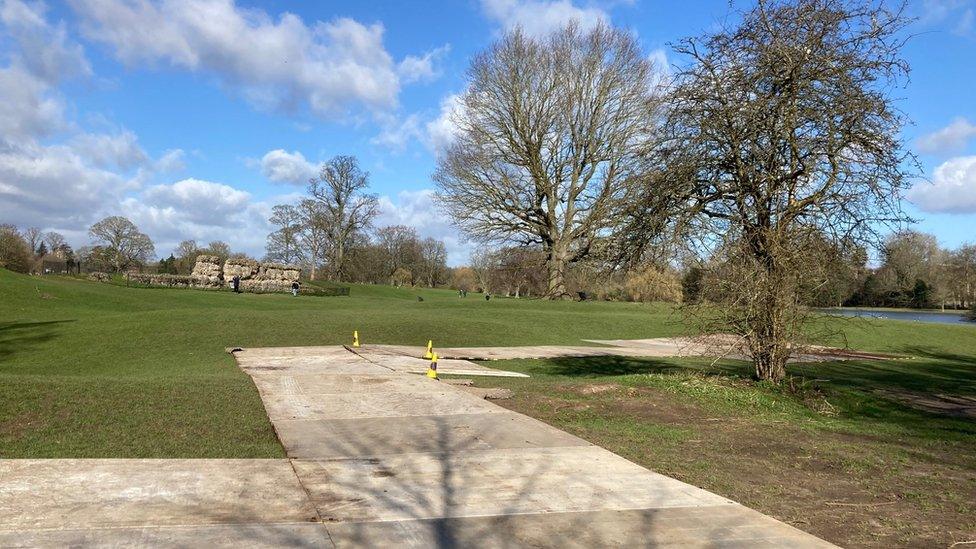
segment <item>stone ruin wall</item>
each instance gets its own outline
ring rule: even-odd
[[[196,260],[192,273],[188,275],[156,274],[137,274],[129,275],[130,280],[156,286],[210,288],[231,287],[233,276],[241,276],[240,289],[247,292],[262,293],[291,291],[292,282],[299,280],[301,272],[298,266],[273,263],[262,263],[251,259],[230,258],[222,266],[218,257],[210,255],[199,255]]]

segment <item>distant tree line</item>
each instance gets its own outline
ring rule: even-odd
[[[68,272],[76,266],[76,256],[74,250],[67,243],[63,235],[57,232],[42,232],[39,228],[33,227],[21,230],[11,224],[0,224],[0,267],[23,273],[41,273],[46,268],[56,272]]]

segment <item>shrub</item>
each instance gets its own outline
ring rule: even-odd
[[[627,276],[623,286],[623,291],[627,299],[634,301],[647,302],[680,302],[682,298],[682,285],[680,280],[673,272],[652,268],[642,272],[634,273]]]
[[[9,270],[24,273],[29,272],[32,264],[32,255],[27,243],[21,235],[11,226],[0,226],[0,266]]]

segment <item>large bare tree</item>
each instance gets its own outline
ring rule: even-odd
[[[734,331],[753,360],[758,379],[778,381],[784,377],[787,359],[795,352],[804,327],[803,290],[812,286],[806,278],[819,260],[807,245],[823,237],[835,242],[877,239],[877,227],[897,225],[906,218],[900,209],[900,195],[917,169],[913,156],[906,152],[899,134],[905,120],[894,104],[894,94],[910,68],[901,56],[905,17],[880,3],[849,0],[760,0],[754,8],[742,14],[739,26],[679,42],[674,48],[690,60],[676,77],[665,112],[662,135],[648,179],[653,183],[647,197],[668,196],[687,207],[684,227],[709,237],[707,249],[721,257],[725,275],[712,295],[720,304],[700,309],[714,315],[712,328]]]
[[[149,237],[140,231],[137,226],[128,219],[121,216],[112,216],[101,220],[90,227],[88,234],[104,248],[107,257],[116,272],[120,272],[135,264],[144,263],[154,257],[155,253],[154,245]]]
[[[269,222],[277,229],[268,235],[266,243],[266,260],[289,264],[296,263],[302,259],[302,251],[300,237],[302,230],[302,218],[297,207],[289,204],[273,206]]]
[[[320,201],[312,199],[302,199],[296,207],[300,229],[298,240],[301,246],[301,254],[305,261],[309,271],[310,280],[316,280],[318,269],[325,258],[328,242],[328,213],[326,208]]]
[[[632,176],[638,154],[647,141],[654,101],[652,66],[630,33],[602,25],[586,31],[574,23],[544,38],[533,38],[516,28],[474,59],[468,73],[468,87],[461,100],[461,114],[456,117],[457,139],[440,158],[434,178],[439,188],[438,199],[457,225],[470,236],[486,242],[511,242],[541,245],[547,257],[548,283],[547,298],[569,298],[565,282],[566,265],[597,253],[607,232],[618,224],[623,207],[631,200]]]
[[[368,228],[379,212],[377,195],[365,193],[369,185],[369,173],[360,169],[357,158],[351,156],[336,156],[321,166],[319,176],[309,182],[309,194],[324,207],[323,225],[328,241],[327,259],[331,275],[337,280],[343,280],[346,274],[346,250],[353,235]]]

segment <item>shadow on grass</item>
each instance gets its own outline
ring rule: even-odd
[[[703,373],[750,378],[752,371],[751,365],[744,363],[720,362],[713,365],[706,359],[689,362],[678,362],[674,359],[637,358],[618,356],[596,356],[594,357],[580,357],[554,358],[547,361],[551,366],[544,370],[545,374],[578,377],[596,377],[650,374]]]
[[[16,354],[30,352],[34,347],[48,342],[55,338],[58,326],[66,323],[75,322],[75,320],[62,320],[58,321],[30,322],[16,322],[0,323],[0,362]]]
[[[785,387],[764,386],[762,390],[777,398],[787,397],[801,404],[808,402],[819,403],[826,399],[842,418],[853,422],[847,427],[863,433],[880,424],[897,429],[904,435],[929,439],[972,437],[976,434],[976,426],[970,419],[939,411],[911,406],[900,400],[892,398],[886,391],[913,393],[918,395],[963,394],[975,392],[976,371],[972,357],[942,353],[931,353],[925,360],[895,361],[855,361],[794,364],[786,369],[794,379],[795,392]],[[559,358],[541,362],[537,373],[566,377],[589,378],[640,375],[694,375],[752,381],[752,364],[742,361],[725,361],[714,363],[706,359],[651,359],[613,356],[609,357]],[[923,352],[915,352],[916,356],[923,356]]]

